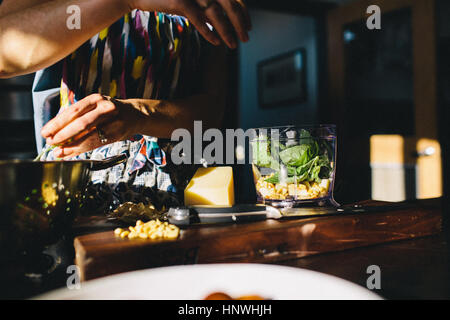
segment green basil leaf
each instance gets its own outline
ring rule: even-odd
[[[286,149],[282,151],[279,155],[282,162],[287,166],[292,166],[297,167],[303,165],[309,161],[311,156],[310,151],[310,145],[306,144],[300,144],[302,145],[297,145]]]

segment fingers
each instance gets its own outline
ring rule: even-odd
[[[48,138],[46,142],[50,145],[56,145],[65,144],[71,141],[77,140],[91,131],[94,127],[100,123],[105,121],[109,118],[114,116],[117,112],[114,103],[105,100],[101,100],[95,104],[93,108],[90,108],[91,111],[87,112],[76,118],[56,133]]]
[[[95,108],[97,101],[103,100],[102,96],[98,94],[90,95],[76,103],[59,114],[53,119],[48,122],[41,130],[41,134],[44,138],[48,138],[53,136],[63,128],[75,119],[76,119]]]
[[[70,158],[74,157],[80,154],[97,148],[102,145],[99,138],[96,130],[94,129],[79,139],[66,145],[55,148],[53,151],[54,156],[58,158],[64,158],[62,159]]]
[[[66,159],[97,148],[103,145],[127,139],[133,136],[140,130],[142,113],[135,109],[131,103],[125,103],[121,101],[112,99],[102,100],[96,102],[93,107],[79,117],[75,119],[55,134],[47,138],[47,144],[59,146],[53,150],[55,157]],[[96,129],[101,128],[102,134]]]
[[[242,10],[243,13],[245,17],[246,28],[249,32],[252,28],[252,24],[251,20],[250,15],[247,8],[245,4],[242,0],[236,0],[239,5],[241,6]]]
[[[184,14],[192,23],[196,28],[201,35],[208,41],[214,45],[220,45],[221,43],[220,39],[207,27],[206,23],[206,19],[205,15],[199,8],[189,1],[185,1],[184,4]]]
[[[238,46],[235,38],[235,34],[231,24],[227,17],[224,15],[222,7],[216,1],[205,10],[205,14],[211,24],[213,25],[217,32],[224,41],[229,48],[234,49]]]
[[[224,10],[235,31],[239,38],[242,42],[246,42],[249,40],[248,31],[248,11],[246,14],[246,7],[241,3],[235,0],[218,0],[218,1]]]
[[[248,31],[251,26],[250,18],[246,7],[242,0],[213,0],[204,11],[208,20],[214,27],[217,32],[229,48],[233,49],[237,47],[236,34],[241,42],[246,42],[249,40]],[[201,2],[205,0],[197,0]]]
[[[71,142],[62,146],[58,147],[53,150],[55,157],[66,159],[67,158],[72,158],[78,155],[95,149],[100,147],[104,145],[101,140],[96,127],[93,127],[88,133],[78,139]],[[117,131],[118,124],[114,121],[106,122],[101,124],[102,131],[104,131],[106,136],[108,140],[108,144],[120,139],[120,135]]]

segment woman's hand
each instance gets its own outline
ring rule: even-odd
[[[42,136],[46,139],[47,144],[58,146],[54,151],[54,155],[59,158],[68,158],[97,148],[103,145],[128,139],[140,132],[140,126],[145,115],[124,100],[116,100],[97,94],[92,94],[74,104],[63,111],[45,125],[41,132]]]
[[[157,11],[184,16],[193,24],[204,38],[213,44],[220,45],[220,41],[216,34],[209,29],[206,23],[212,25],[227,46],[233,49],[237,47],[237,43],[236,34],[241,41],[245,42],[249,40],[248,32],[251,28],[251,23],[247,8],[242,0],[127,0],[130,9],[137,9],[149,11]]]

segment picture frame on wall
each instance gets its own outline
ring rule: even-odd
[[[306,87],[306,51],[303,47],[265,60],[258,63],[257,67],[258,77],[258,100],[260,108],[274,108],[289,104],[305,102],[307,100]]]

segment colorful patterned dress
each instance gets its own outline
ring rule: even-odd
[[[199,74],[202,48],[206,43],[198,34],[186,18],[160,13],[134,10],[108,28],[104,29],[61,62],[60,109],[68,108],[91,93],[99,93],[120,99],[138,98],[151,99],[167,99],[182,98],[199,92]],[[158,207],[178,204],[177,184],[172,182],[170,170],[165,170],[167,166],[166,153],[159,144],[169,145],[167,141],[163,142],[154,137],[139,135],[130,140],[116,142],[78,156],[77,159],[102,159],[123,153],[128,154],[128,163],[94,173],[88,191],[91,210],[107,212],[126,201],[141,202],[151,202]],[[47,151],[41,160],[55,160],[52,151]]]

